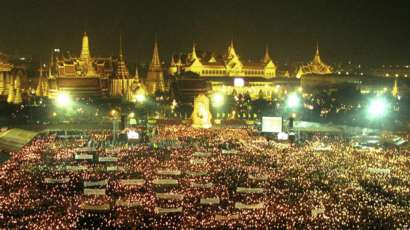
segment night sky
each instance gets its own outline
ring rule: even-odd
[[[265,44],[269,45],[272,58],[279,63],[305,61],[311,60],[317,40],[320,46],[322,57],[327,63],[346,62],[350,60],[355,63],[372,64],[410,64],[410,0],[394,1],[327,0],[319,1],[279,1],[273,0],[235,1],[231,0],[219,1],[176,0],[172,1],[110,0],[18,0],[8,1],[2,0],[0,16],[0,51],[12,55],[22,55],[31,56],[35,59],[47,59],[52,48],[60,48],[64,51],[70,50],[72,54],[78,55],[80,51],[82,34],[85,29],[89,35],[92,56],[118,55],[119,34],[123,33],[123,42],[129,62],[145,62],[150,60],[155,33],[158,39],[161,58],[168,62],[171,55],[189,51],[194,40],[198,49],[224,53],[231,38],[235,41],[237,52],[245,59],[260,59],[263,55]]]

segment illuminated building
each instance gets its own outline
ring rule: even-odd
[[[222,57],[218,57],[212,54],[209,56],[200,57],[197,53],[195,44],[193,45],[191,53],[187,55],[185,59],[181,61],[181,57],[178,57],[178,61],[175,61],[175,57],[172,57],[171,63],[168,72],[172,75],[174,75],[185,72],[192,72],[198,74],[199,76],[214,77],[236,76],[237,77],[257,77],[272,78],[276,77],[276,66],[271,59],[267,46],[266,48],[263,60],[259,61],[247,61],[241,60],[240,56],[236,52],[233,42],[232,40],[227,51],[226,55]]]
[[[125,98],[124,99],[128,101],[135,102],[137,95],[145,94],[145,90],[143,84],[139,80],[138,71],[136,66],[135,76],[130,75],[126,65],[125,59],[123,54],[122,41],[120,36],[120,46],[119,57],[116,66],[115,76],[113,78],[110,82],[110,96],[116,97],[120,96]]]
[[[155,42],[153,52],[152,60],[149,66],[145,83],[147,91],[150,94],[154,94],[157,92],[164,92],[167,90],[166,87],[166,83],[164,79],[164,75],[159,55],[158,46],[157,42]]]
[[[111,77],[113,73],[113,62],[112,58],[93,58],[90,53],[88,36],[85,32],[82,39],[82,47],[80,57],[73,57],[70,55],[58,55],[56,58],[53,54],[50,61],[48,81],[48,96],[51,98],[55,98],[60,91],[67,92],[74,96],[84,97],[97,96],[105,96],[108,94],[109,82],[109,77]]]
[[[21,83],[25,74],[22,71],[17,69],[14,65],[10,63],[5,55],[0,53],[0,95],[4,95],[7,96],[7,103],[20,104],[22,103],[22,94],[24,89]]]
[[[311,74],[323,75],[327,74],[331,74],[333,71],[332,67],[328,65],[327,65],[321,60],[319,52],[319,47],[317,46],[315,55],[312,61],[306,65],[304,65],[300,66],[296,75],[297,78],[299,78],[304,75]]]

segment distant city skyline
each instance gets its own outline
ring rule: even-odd
[[[188,53],[195,41],[198,50],[212,51],[218,54],[224,54],[230,41],[234,40],[238,54],[245,59],[262,59],[265,47],[269,46],[271,56],[274,62],[307,62],[312,59],[318,41],[322,57],[329,63],[348,61],[365,64],[410,64],[410,28],[407,24],[410,20],[410,1],[357,1],[349,0],[340,2],[318,1],[288,1],[284,2],[266,1],[231,1],[227,2],[209,1],[204,2],[190,1],[170,1],[154,3],[135,1],[86,1],[74,0],[70,1],[54,0],[22,0],[5,2],[0,19],[0,52],[12,55],[30,55],[35,59],[47,60],[48,56],[52,49],[59,48],[64,52],[69,51],[76,56],[80,56],[81,40],[84,30],[89,35],[91,56],[118,56],[120,34],[122,34],[123,44],[128,62],[150,62],[154,40],[157,36],[161,60],[169,63],[171,54]]]

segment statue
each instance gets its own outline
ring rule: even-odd
[[[194,103],[194,109],[191,117],[193,122],[192,127],[197,128],[208,128],[212,127],[211,121],[212,117],[211,113],[209,109],[210,103],[208,97],[202,94],[200,94],[195,98]]]

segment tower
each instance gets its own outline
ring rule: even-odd
[[[394,83],[392,91],[392,96],[394,97],[398,97],[399,95],[399,90],[398,86],[397,77],[394,81]]]
[[[158,46],[157,42],[155,40],[154,46],[152,60],[149,66],[149,67],[146,80],[146,84],[147,90],[149,94],[154,94],[158,91],[163,92],[165,91],[165,84],[162,67],[160,61]]]
[[[14,86],[15,82],[14,80],[14,76],[10,76],[10,81],[8,87],[8,93],[7,102],[9,103],[13,103],[14,101],[15,95]]]
[[[20,104],[22,103],[21,86],[21,76],[19,75],[16,76],[14,87],[15,89],[15,96],[13,102],[15,104]]]
[[[129,78],[129,74],[124,58],[122,44],[122,38],[120,35],[120,42],[119,55],[119,59],[117,65],[117,78],[121,79],[125,79]]]
[[[85,31],[82,40],[82,47],[81,51],[80,60],[82,63],[84,71],[86,76],[95,76],[97,75],[93,65],[89,47],[89,40],[87,35]]]

